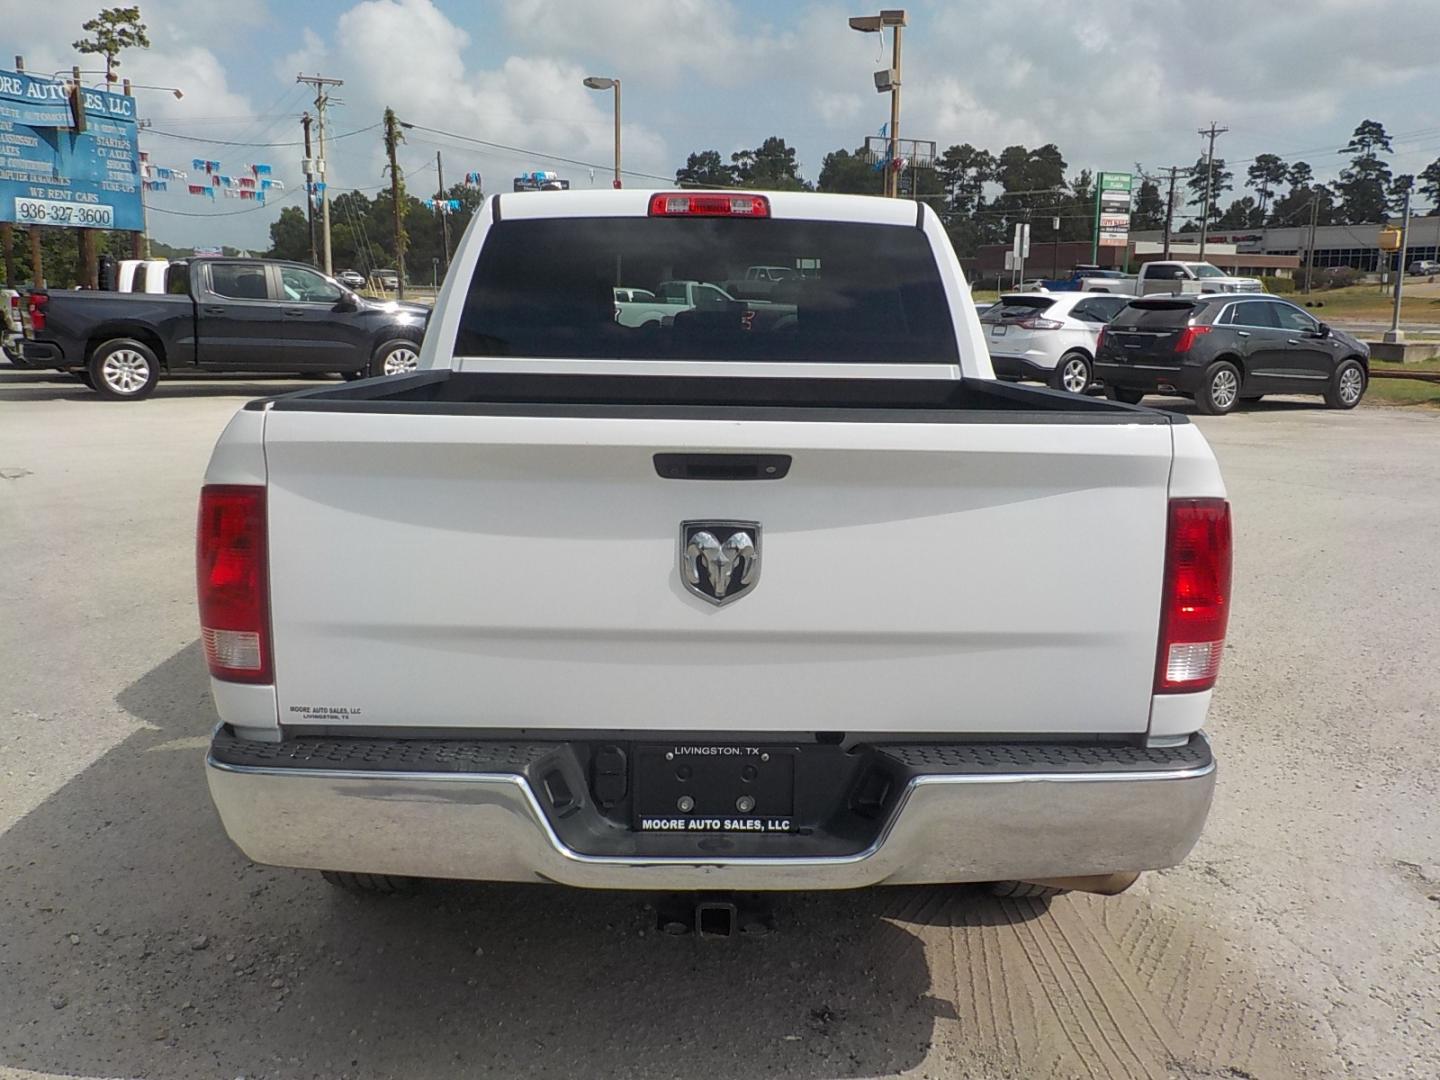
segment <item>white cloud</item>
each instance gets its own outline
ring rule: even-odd
[[[613,158],[613,126],[610,95],[592,92],[581,85],[587,71],[576,63],[545,55],[508,57],[497,69],[469,70],[462,57],[470,38],[428,0],[365,0],[341,16],[337,30],[337,52],[352,70],[387,71],[383,84],[358,82],[348,97],[352,117],[363,107],[377,112],[388,105],[406,122],[501,144],[607,166]],[[444,139],[455,156],[486,161],[487,187],[493,189],[521,168],[553,168],[565,175],[574,173],[576,166],[550,165],[542,156],[460,144]],[[621,131],[626,168],[661,173],[673,172],[663,140],[646,125],[625,122]],[[406,136],[412,145],[438,139],[433,135],[413,131]],[[394,64],[396,56],[423,57],[423,63]]]

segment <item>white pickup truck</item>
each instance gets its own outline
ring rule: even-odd
[[[1256,278],[1231,276],[1207,262],[1154,261],[1142,265],[1137,275],[1083,277],[1079,278],[1079,288],[1084,291],[1147,295],[1162,293],[1202,294],[1209,293],[1262,293],[1266,291],[1263,282]]]
[[[230,838],[256,862],[321,870],[337,885],[386,891],[426,877],[661,891],[830,889],[893,883],[999,883],[1013,895],[1071,888],[1116,892],[1141,871],[1177,864],[1197,841],[1211,801],[1215,764],[1202,730],[1224,644],[1230,579],[1230,514],[1215,457],[1186,417],[995,380],[964,277],[937,216],[923,204],[858,196],[621,190],[491,196],[471,223],[437,303],[418,372],[252,402],[233,418],[214,449],[200,501],[197,550],[201,635],[219,718],[206,761],[210,790]],[[699,279],[803,259],[817,271],[796,284],[794,324],[759,331],[734,309],[680,313],[668,327],[637,330],[614,322],[611,289],[681,268]],[[1077,573],[1059,537],[1105,552],[1113,573]]]

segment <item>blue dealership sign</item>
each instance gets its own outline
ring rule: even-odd
[[[144,229],[137,125],[133,97],[99,89],[81,89],[87,130],[75,133],[66,84],[10,71],[0,71],[0,222],[137,231]]]

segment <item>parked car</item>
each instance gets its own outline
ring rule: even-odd
[[[1133,295],[1147,295],[1163,293],[1194,294],[1225,293],[1265,293],[1264,283],[1257,278],[1233,276],[1206,262],[1153,261],[1142,265],[1138,274],[1117,276],[1110,272],[1100,276],[1084,276],[1079,279],[1078,286],[1082,291],[1103,292]]]
[[[1031,379],[1074,393],[1084,393],[1092,383],[1097,340],[1103,325],[1130,302],[1127,297],[1078,292],[1045,293],[1029,292],[1002,295],[998,303],[981,316],[996,377],[1009,380]]]
[[[352,378],[414,370],[429,311],[424,306],[366,300],[308,266],[276,260],[202,258],[170,264],[167,295],[59,290],[31,292],[28,299],[29,320],[22,352],[30,366],[69,371],[105,397],[135,400],[151,394],[162,371],[173,374],[191,370],[274,372],[337,372]]]
[[[1134,300],[1112,320],[1103,333],[1094,371],[1113,396],[1124,402],[1137,402],[1147,392],[1170,391],[1193,397],[1200,411],[1211,415],[1231,412],[1240,401],[1277,393],[1322,395],[1330,408],[1351,409],[1362,399],[1368,383],[1369,348],[1365,343],[1318,320],[1294,304],[1271,297],[1152,297]]]
[[[796,309],[795,304],[782,304],[766,298],[738,298],[725,289],[707,282],[690,280],[661,281],[654,290],[631,289],[632,299],[615,301],[615,322],[626,327],[657,327],[670,324],[681,313],[696,312],[722,316],[728,312],[743,312],[752,328],[765,329],[782,320],[794,324]]]
[[[219,716],[205,771],[227,834],[256,862],[321,870],[337,886],[391,892],[417,877],[500,880],[653,891],[838,889],[886,883],[1000,882],[1005,895],[1123,888],[1141,871],[1178,863],[1199,836],[1211,801],[1215,761],[1201,731],[1224,646],[1230,564],[1229,510],[1217,464],[1198,428],[1182,416],[995,381],[958,261],[938,216],[925,204],[838,194],[612,191],[490,196],[465,234],[425,345],[421,372],[368,385],[308,390],[238,412],[219,439],[201,493],[197,560],[201,634]],[[714,280],[730,267],[810,259],[824,267],[798,294],[798,326],[760,328],[741,306],[679,312],[668,326],[627,327],[594,299],[597,273],[623,267],[627,281],[659,279],[677,267]],[[1123,573],[1082,573],[1055,552],[1057,538],[1076,538]]]
[[[1409,265],[1408,272],[1412,275],[1423,275],[1427,276],[1440,274],[1440,261],[1430,260],[1416,260]]]
[[[348,268],[339,272],[336,276],[336,280],[350,289],[357,290],[365,287],[366,279],[364,275],[354,269]]]
[[[397,291],[399,286],[399,276],[397,271],[392,269],[377,269],[370,272],[370,280],[377,288],[388,291]]]

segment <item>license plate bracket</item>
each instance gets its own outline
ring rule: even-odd
[[[634,760],[634,830],[643,832],[794,833],[796,747],[688,744],[640,746]]]

